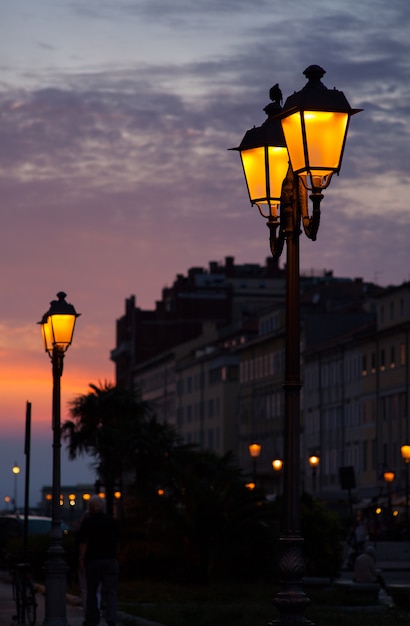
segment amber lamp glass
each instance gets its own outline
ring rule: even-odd
[[[280,110],[279,104],[272,102],[264,108],[269,118],[259,127],[255,127],[247,131],[238,148],[233,148],[240,153],[246,183],[250,200],[252,205],[256,204],[261,214],[267,218],[277,215],[282,189],[282,184],[287,172],[289,163],[289,157],[281,124],[277,116]]]
[[[406,464],[410,462],[410,444],[403,444],[405,445],[401,446],[401,453],[402,457]]]
[[[328,111],[301,110],[281,120],[293,169],[296,174],[310,174],[318,188],[324,188],[330,181],[330,177],[334,172],[338,172],[340,168],[349,118],[348,114]]]
[[[395,477],[395,473],[392,471],[385,471],[384,474],[384,480],[388,483],[389,483],[393,482]]]
[[[253,458],[257,458],[260,456],[261,450],[261,444],[255,443],[251,443],[248,447],[250,456]]]
[[[286,147],[268,146],[262,146],[241,151],[241,159],[251,204],[256,204],[264,217],[277,216],[277,208],[280,203],[282,184],[287,172],[289,159]]]
[[[273,470],[277,471],[277,472],[281,471],[281,470],[283,466],[283,461],[280,459],[274,459],[272,462],[272,466]]]

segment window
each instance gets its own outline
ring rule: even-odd
[[[211,385],[220,382],[221,378],[221,369],[219,366],[218,368],[214,368],[209,371],[209,384]],[[247,364],[246,361],[243,365],[243,370],[244,381],[248,380],[247,379]]]

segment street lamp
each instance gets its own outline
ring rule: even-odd
[[[301,548],[303,540],[300,531],[300,393],[301,388],[300,367],[299,239],[301,223],[308,238],[315,240],[319,226],[322,192],[329,184],[334,173],[339,174],[350,117],[360,110],[351,108],[343,93],[335,89],[328,90],[321,81],[325,71],[317,65],[312,65],[303,72],[308,80],[304,88],[289,97],[281,109],[282,94],[277,84],[270,91],[271,103],[264,108],[268,118],[261,127],[248,130],[237,150],[240,154],[251,205],[256,204],[262,216],[266,218],[270,234],[270,246],[273,257],[278,260],[286,241],[286,325],[285,348],[285,433],[284,468],[285,528],[281,537],[283,552],[280,564],[282,587],[274,602],[280,613],[277,624],[304,624],[304,611],[310,602],[302,588],[304,565]],[[308,189],[313,207],[311,216],[308,207]]]
[[[60,511],[61,475],[61,379],[65,353],[72,341],[77,314],[73,306],[65,301],[66,294],[60,291],[57,295],[58,299],[51,302],[49,310],[44,314],[40,322],[45,350],[48,354],[52,363],[53,388],[52,403],[53,456],[52,461],[52,518],[49,547],[47,553],[47,560],[45,564],[45,618],[42,626],[64,626],[68,625],[66,617],[66,582],[68,568],[64,559],[64,551],[62,545],[61,516]]]
[[[272,468],[274,472],[276,496],[279,496],[280,490],[280,481],[281,473],[283,466],[283,460],[277,457],[276,458],[272,460]]]
[[[261,451],[261,444],[255,442],[248,445],[248,447],[249,453],[252,460],[253,468],[253,481],[256,487],[256,478],[257,474],[256,469],[257,459],[259,458]]]
[[[387,485],[388,501],[388,525],[389,531],[392,531],[393,516],[392,509],[391,486],[395,478],[395,472],[388,469],[384,471],[383,477]]]
[[[406,473],[406,494],[405,517],[405,533],[407,539],[410,533],[409,522],[409,474],[410,452],[410,444],[407,443],[401,446],[401,454],[403,459],[405,463]]]
[[[309,464],[312,470],[312,490],[314,494],[316,491],[316,487],[317,469],[319,465],[320,461],[320,457],[316,455],[311,455],[309,458]]]
[[[19,466],[18,467],[17,462],[15,462],[13,468],[12,466],[12,471],[14,475],[14,512],[17,513],[17,501],[18,481],[18,476],[21,470]]]

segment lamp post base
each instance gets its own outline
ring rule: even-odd
[[[67,621],[66,612],[66,597],[67,577],[68,567],[63,557],[64,552],[62,548],[58,549],[53,548],[48,551],[47,558],[45,565],[45,616],[43,626],[69,626]]]
[[[282,547],[282,554],[279,565],[282,577],[281,585],[281,589],[273,600],[273,603],[279,611],[279,618],[270,622],[270,626],[308,626],[313,623],[304,617],[304,612],[311,602],[307,595],[304,592],[302,586],[302,578],[305,571],[305,567],[301,549],[303,541],[300,535],[287,535],[280,538],[280,542]]]

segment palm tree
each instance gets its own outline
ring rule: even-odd
[[[84,395],[79,396],[69,403],[69,412],[72,419],[66,421],[62,426],[63,439],[68,442],[69,459],[74,459],[81,455],[91,455],[96,459],[95,466],[99,478],[105,487],[107,511],[112,514],[114,485],[122,485],[125,470],[129,471],[135,467],[135,455],[145,430],[144,426],[152,415],[152,406],[148,403],[143,401],[138,391],[134,389],[122,388],[106,382],[99,385],[89,384],[91,391]]]

